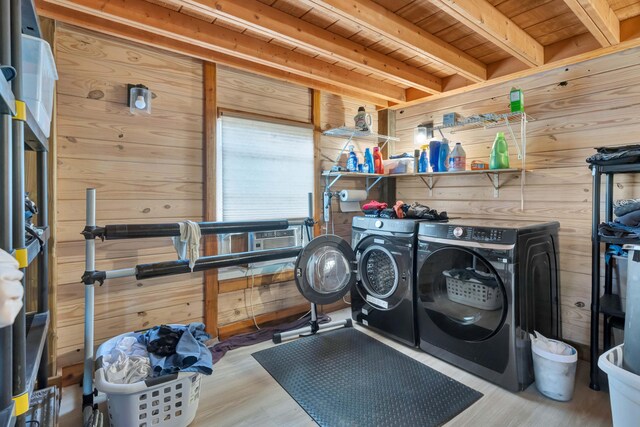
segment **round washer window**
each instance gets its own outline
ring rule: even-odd
[[[385,298],[391,295],[397,287],[398,283],[398,270],[397,265],[389,251],[381,247],[369,247],[363,254],[363,261],[361,264],[361,273],[365,287],[372,295],[378,298]]]
[[[330,294],[339,291],[349,284],[350,272],[349,262],[341,252],[331,247],[321,247],[308,259],[306,269],[307,280],[312,289],[321,294]]]

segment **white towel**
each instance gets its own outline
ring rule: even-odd
[[[199,253],[201,232],[199,224],[193,221],[188,220],[179,223],[180,229],[180,236],[172,238],[176,250],[180,260],[188,259],[191,271],[193,271],[194,266],[199,257]]]

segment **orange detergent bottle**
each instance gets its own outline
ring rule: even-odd
[[[374,165],[375,173],[378,174],[384,174],[384,167],[382,157],[382,155],[379,149],[379,147],[374,147],[373,150]]]

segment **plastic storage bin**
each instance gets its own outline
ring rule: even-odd
[[[623,368],[623,344],[613,348],[600,356],[598,361],[598,365],[608,376],[613,423],[614,427],[636,427],[640,418],[640,376],[633,373]]]
[[[552,399],[560,401],[568,401],[572,398],[575,385],[575,376],[577,365],[578,355],[576,349],[565,343],[561,343],[570,349],[570,354],[566,355],[551,353],[533,344],[531,345],[536,387],[544,395]],[[556,340],[547,339],[551,342],[560,342]]]
[[[486,310],[494,310],[500,308],[502,300],[501,293],[498,287],[487,286],[479,281],[474,279],[466,280],[462,280],[452,276],[451,271],[442,271],[446,279],[447,296],[449,300],[469,306]]]
[[[117,384],[108,382],[105,377],[104,369],[101,365],[101,357],[106,353],[106,349],[112,348],[116,340],[134,333],[128,333],[113,338],[102,344],[96,352],[96,362],[95,385],[97,390],[106,394],[108,403],[108,419],[112,427],[187,427],[195,417],[199,402],[201,374],[190,372],[169,375],[129,384]]]
[[[384,167],[385,172],[389,174],[396,174],[413,173],[414,169],[414,158],[400,158],[398,159],[391,159],[383,161]]]
[[[48,138],[50,134],[50,127],[52,115],[53,99],[55,81],[58,79],[56,68],[51,49],[48,43],[44,40],[27,35],[22,35],[22,55],[23,81],[23,88],[24,100],[44,135]]]

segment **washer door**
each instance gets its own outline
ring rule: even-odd
[[[407,291],[406,281],[409,267],[403,263],[411,260],[404,260],[402,254],[397,253],[394,255],[389,248],[393,248],[392,241],[383,236],[368,236],[360,242],[356,248],[356,255],[358,268],[357,289],[363,299],[377,309],[382,310],[391,310],[401,303]],[[399,259],[404,265],[398,264]]]
[[[418,273],[417,293],[418,297],[418,310],[424,310],[436,327],[449,336],[464,341],[483,341],[494,335],[501,327],[505,319],[508,306],[505,289],[501,278],[492,263],[476,252],[465,248],[448,246],[435,250],[423,262]]]
[[[302,250],[296,261],[295,272],[295,281],[300,292],[309,302],[322,305],[337,302],[347,294],[356,281],[356,274],[355,270],[356,258],[355,254],[348,242],[336,235],[324,235],[315,238]]]

